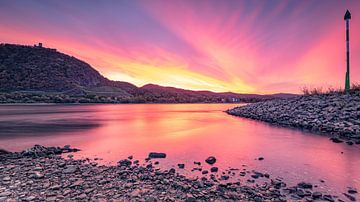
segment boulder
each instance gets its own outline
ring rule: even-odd
[[[212,165],[216,162],[216,158],[212,156],[208,157],[205,161],[207,163],[211,165]]]
[[[213,167],[209,170],[212,172],[218,172],[218,167]]]

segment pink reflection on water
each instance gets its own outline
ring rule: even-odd
[[[24,121],[45,124],[50,120],[67,120],[65,126],[85,122],[94,123],[94,127],[74,130],[59,130],[55,133],[47,132],[38,133],[30,128],[26,135],[15,132],[8,135],[0,134],[0,147],[11,150],[20,150],[36,144],[50,145],[55,146],[69,144],[82,150],[76,157],[102,157],[105,163],[115,163],[119,160],[133,154],[136,159],[144,159],[150,151],[167,152],[167,159],[161,160],[160,166],[165,168],[174,167],[179,163],[186,163],[186,168],[185,172],[190,173],[194,160],[203,162],[206,157],[213,155],[217,157],[217,166],[224,169],[229,167],[240,168],[245,164],[248,168],[270,173],[274,177],[281,176],[293,183],[301,181],[308,181],[318,185],[321,190],[336,190],[340,194],[349,186],[360,188],[360,145],[350,146],[343,144],[334,144],[326,137],[289,129],[279,128],[260,122],[226,115],[223,111],[234,106],[223,104],[141,104],[137,105],[76,105],[64,106],[60,105],[50,106],[24,106],[12,109],[24,111],[31,110],[36,113],[12,115],[3,115],[5,110],[11,110],[0,105],[0,121],[11,120],[15,122]],[[265,157],[264,161],[254,160],[261,156]],[[204,169],[210,169],[205,164]],[[319,181],[325,179],[325,184]],[[43,112],[37,115],[36,111]]]

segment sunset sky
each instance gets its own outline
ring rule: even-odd
[[[0,43],[33,44],[41,42],[47,47],[55,48],[62,52],[75,56],[89,63],[102,74],[110,79],[130,82],[138,86],[150,83],[196,90],[229,91],[247,93],[265,93],[288,92],[299,93],[302,87],[343,87],[345,75],[345,24],[343,17],[347,8],[353,15],[350,23],[351,71],[351,81],[360,83],[360,1],[356,0],[275,0],[256,0],[252,1],[238,0],[146,0],[142,1],[128,0],[107,0],[103,2],[95,0],[0,0]]]

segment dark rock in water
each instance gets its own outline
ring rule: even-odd
[[[205,174],[203,175],[210,173],[206,170],[205,170],[201,172],[203,173],[201,174]]]
[[[121,160],[117,163],[121,166],[125,166],[127,167],[131,166],[132,162],[130,160],[126,159],[122,160]]]
[[[305,189],[312,189],[313,187],[313,185],[309,183],[304,182],[300,182],[299,184],[298,182],[298,187]]]
[[[150,154],[149,152],[148,158],[152,159],[153,158],[166,158],[166,154],[165,153],[151,152]]]
[[[201,165],[201,162],[194,162],[195,165]]]
[[[345,193],[343,193],[345,197],[346,196],[350,201],[356,201],[356,198],[353,196],[349,194]]]
[[[131,156],[128,157],[129,160],[132,160],[133,158],[132,154]]]
[[[356,189],[354,188],[349,188],[348,191],[349,194],[354,194],[358,193]]]
[[[154,161],[154,165],[158,165],[159,163],[157,160],[155,163]]]
[[[216,158],[212,156],[208,157],[205,161],[207,163],[211,165],[212,165],[216,162]]]
[[[336,137],[333,137],[329,139],[331,140],[335,143],[342,143],[343,141]]]
[[[259,157],[259,158],[257,159],[261,161],[265,159],[263,157]]]
[[[185,164],[178,164],[178,166],[180,169],[184,169],[185,168]]]
[[[218,172],[218,168],[217,167],[213,167],[209,170],[212,172]]]
[[[221,176],[221,179],[224,180],[228,180],[229,178],[229,176],[225,175]]]

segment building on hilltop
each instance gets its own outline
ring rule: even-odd
[[[34,47],[37,47],[42,48],[43,46],[43,45],[40,41],[40,44],[39,42],[37,46],[35,43]]]

